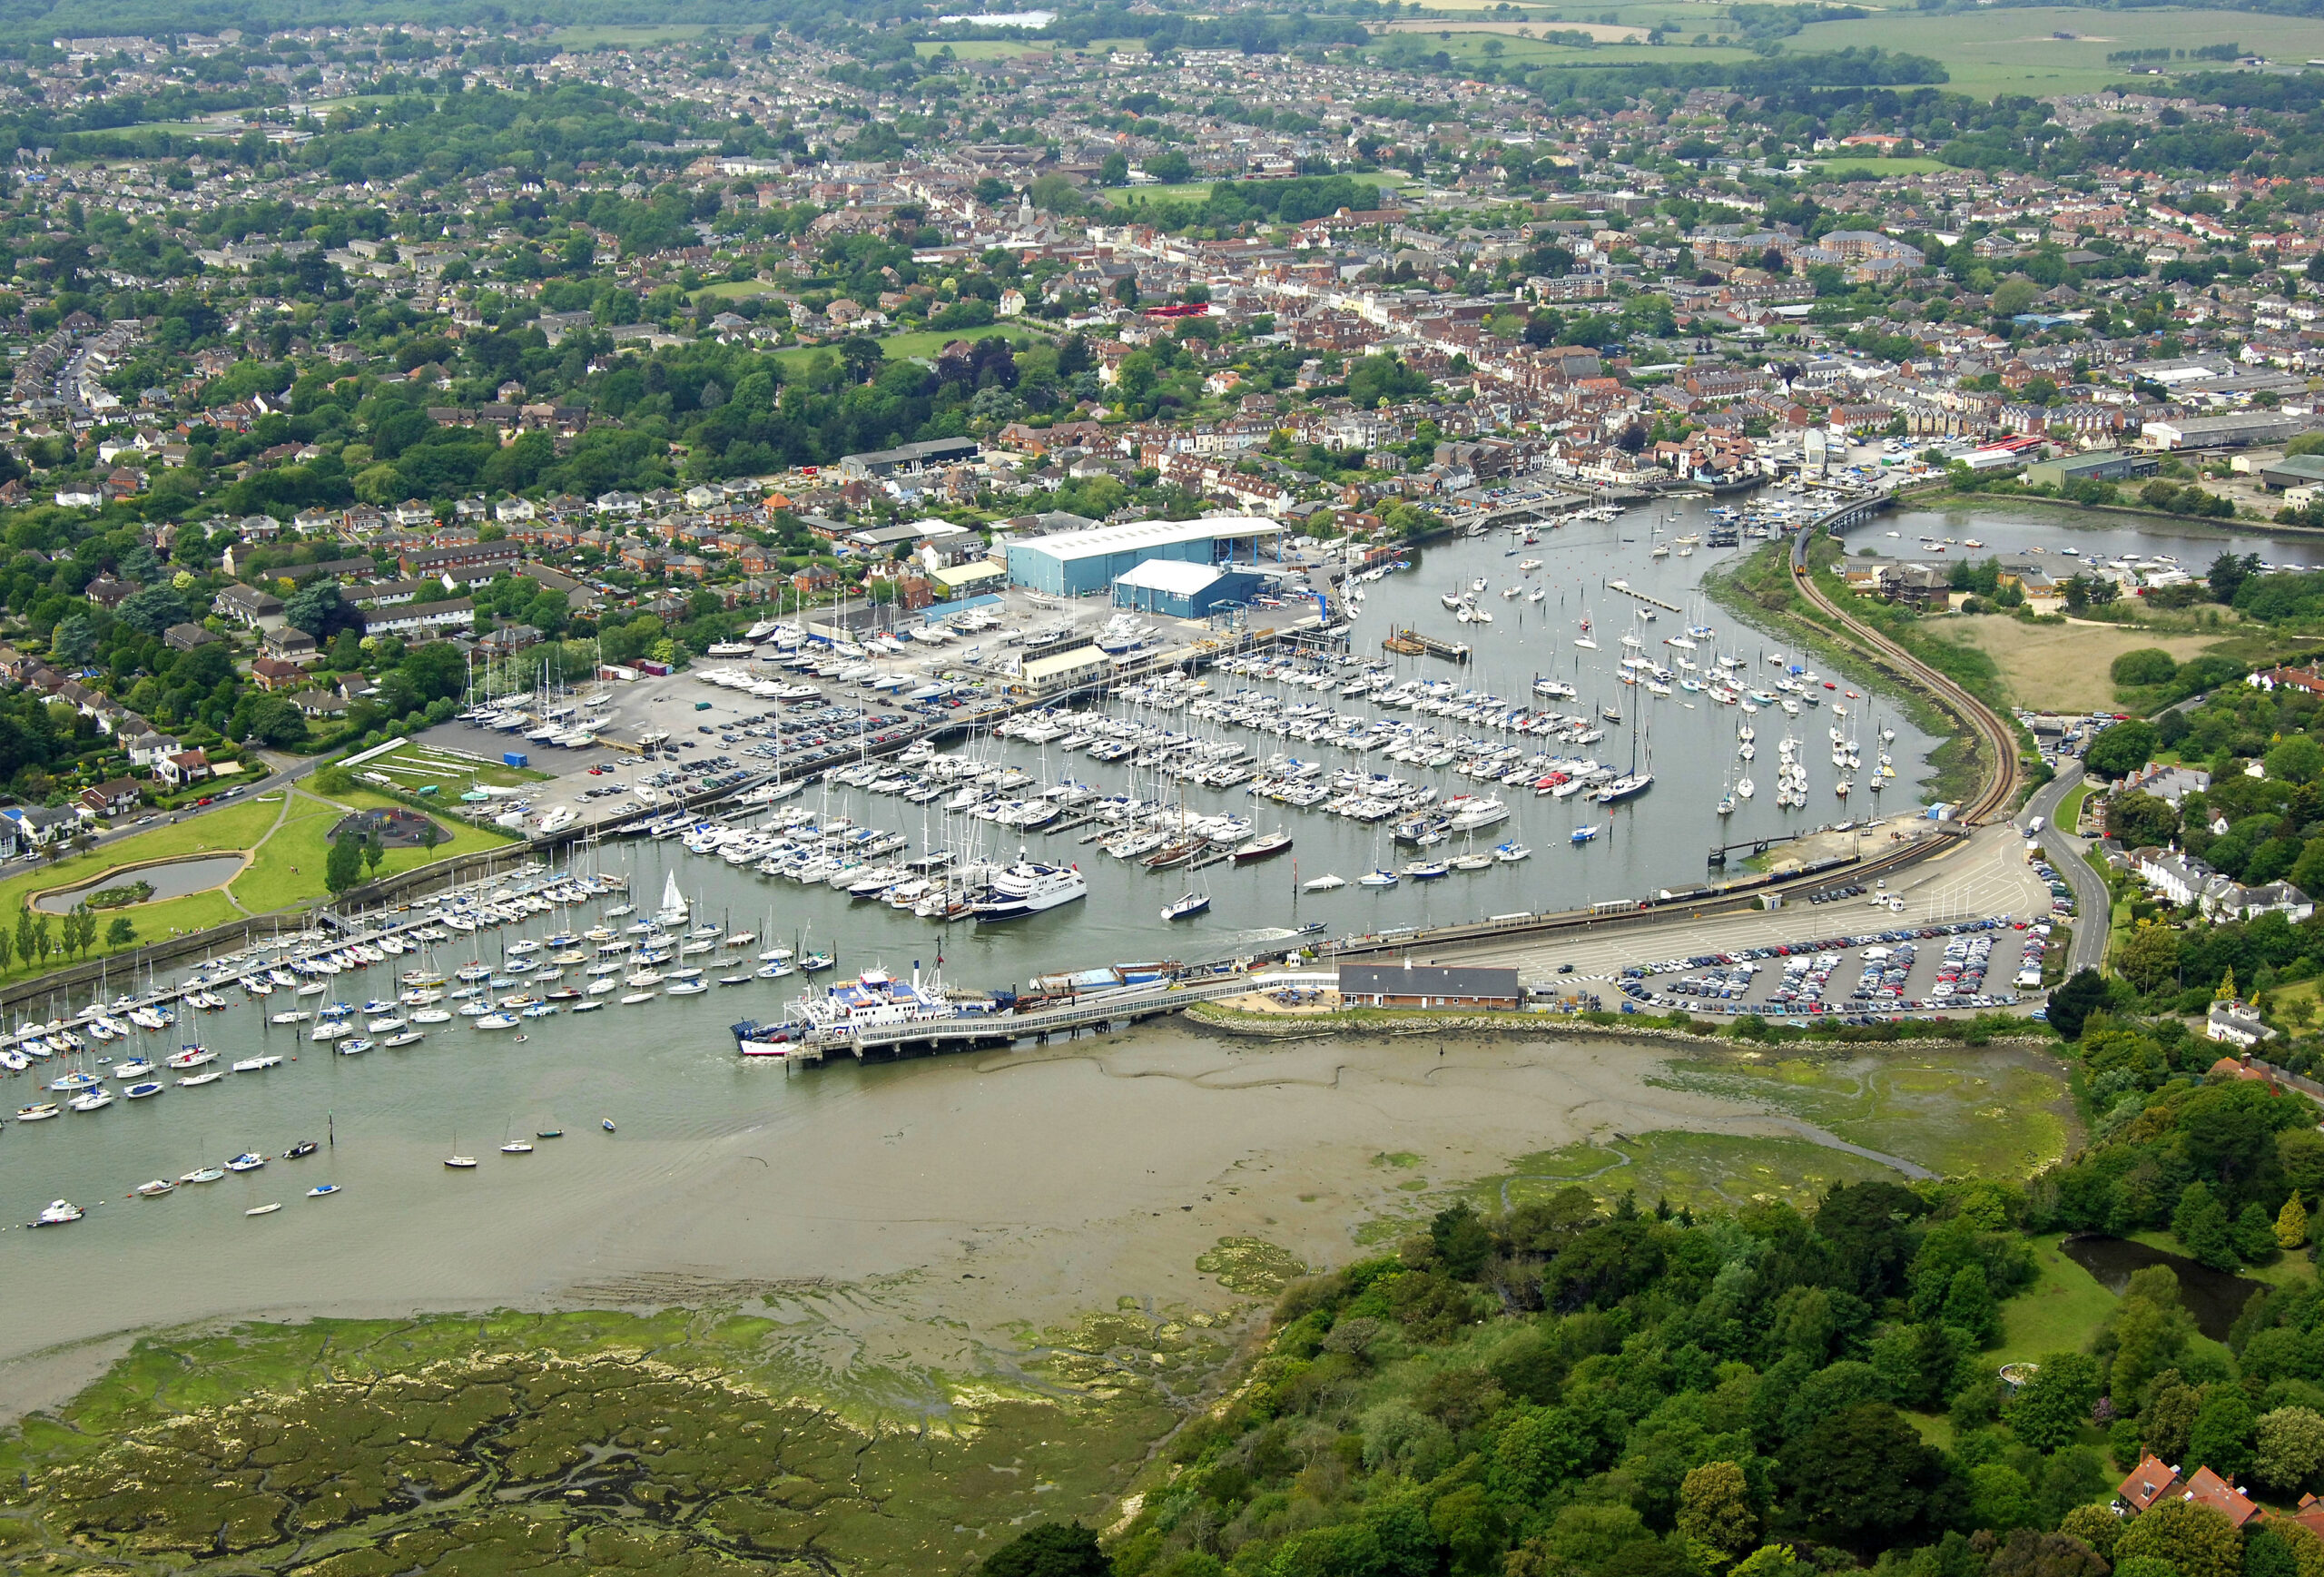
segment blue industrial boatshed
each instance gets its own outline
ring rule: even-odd
[[[1143,564],[1164,561],[1225,567],[1277,561],[1284,527],[1279,521],[1256,517],[1222,517],[1178,521],[1151,520],[1101,527],[1008,542],[1005,557],[1012,585],[1056,596],[1080,596],[1106,593],[1121,577]]]
[[[1245,606],[1269,583],[1267,577],[1249,571],[1180,561],[1157,559],[1141,564],[1116,578],[1113,584],[1114,606],[1186,620],[1203,620],[1220,608]]]

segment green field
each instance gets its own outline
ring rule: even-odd
[[[921,42],[916,46],[916,52],[922,58],[933,57],[949,48],[954,58],[964,60],[987,60],[1003,58],[1031,53],[1047,53],[1048,45],[1011,40],[979,40],[947,43],[938,42]]]
[[[13,927],[15,913],[39,892],[79,886],[118,867],[198,855],[247,850],[257,844],[275,822],[281,809],[279,793],[139,833],[84,855],[69,856],[0,882],[0,915]],[[227,922],[239,912],[222,889],[117,911],[133,920],[141,941]],[[39,972],[17,961],[6,978]]]
[[[1949,89],[1984,98],[2003,93],[2041,95],[2093,91],[2127,78],[2126,67],[2106,64],[2106,54],[2122,50],[2232,42],[2281,62],[2324,56],[2324,20],[2220,11],[2115,10],[2046,7],[1928,15],[1911,14],[1812,25],[1787,44],[1797,54],[1867,46],[1934,57],[1945,63],[1951,75]],[[2053,32],[2071,33],[2072,40],[2054,39]]]
[[[2063,1234],[2051,1234],[2032,1240],[2039,1275],[2034,1287],[2001,1305],[2004,1334],[2001,1349],[1985,1356],[1983,1361],[1994,1367],[2013,1362],[2037,1360],[2049,1353],[2083,1350],[2093,1331],[2111,1314],[2117,1299],[2085,1269],[2062,1253]]]
[[[698,304],[706,299],[724,301],[739,301],[775,292],[780,287],[757,280],[744,281],[724,281],[704,286],[694,291],[690,299],[693,303]]]
[[[257,848],[252,862],[227,889],[245,911],[259,914],[321,897],[325,890],[321,880],[329,851],[327,833],[345,813],[341,806],[367,809],[399,807],[399,800],[362,788],[326,801],[300,790],[282,824]],[[503,846],[507,840],[497,831],[468,824],[448,811],[436,819],[447,836],[433,849],[388,849],[377,874],[383,877],[436,861]]]
[[[498,761],[471,762],[407,743],[404,748],[364,763],[359,772],[378,771],[394,778],[401,787],[410,791],[432,784],[438,785],[439,797],[454,800],[474,782],[498,787],[513,787],[552,781],[554,774],[532,769],[514,767]]]
[[[955,330],[922,330],[890,335],[880,341],[887,359],[899,360],[918,357],[932,357],[955,340],[977,340],[999,335],[1007,338],[1013,346],[1020,349],[1041,341],[1041,337],[1029,330],[1011,325],[996,324],[974,329]],[[794,347],[773,353],[788,368],[802,368],[818,355],[837,353],[832,346]]]
[[[574,51],[642,45],[694,39],[709,31],[704,25],[668,24],[654,25],[581,25],[557,29],[550,40],[563,49]]]
[[[1857,172],[1866,172],[1883,176],[1922,174],[1950,168],[1933,157],[1908,157],[1905,158],[1836,158],[1817,162],[1818,167],[1826,177],[1836,177]]]

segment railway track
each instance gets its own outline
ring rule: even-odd
[[[2018,741],[2011,723],[1955,681],[1912,655],[1908,651],[1837,607],[1817,586],[1806,562],[1808,544],[1828,521],[1861,510],[1861,504],[1849,504],[1821,517],[1794,537],[1789,563],[1796,588],[1876,666],[1922,691],[1968,725],[1985,763],[1984,783],[1955,818],[1970,825],[1983,824],[2009,814],[2020,783]]]

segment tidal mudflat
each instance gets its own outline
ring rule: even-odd
[[[1629,1186],[1611,1157],[1661,1146],[1670,1165],[1638,1182],[1673,1187],[1677,1157],[1738,1146],[1783,1180],[1883,1169],[1746,1079],[1676,1078],[1669,1048],[1534,1040],[1305,1041],[1260,1049],[1159,1029],[1033,1053],[805,1073],[822,1084],[783,1118],[602,1148],[604,1177],[576,1162],[554,1190],[512,1167],[440,1187],[433,1154],[378,1158],[377,1207],[341,1218],[298,1256],[234,1230],[108,1241],[90,1225],[6,1239],[12,1283],[61,1288],[0,1374],[19,1421],[0,1447],[0,1559],[98,1558],[111,1570],[310,1571],[337,1577],[424,1569],[894,1572],[961,1571],[1028,1517],[1110,1521],[1170,1430],[1236,1382],[1237,1341],[1286,1276],[1360,1256],[1411,1221],[1481,1187]],[[1913,1089],[1914,1100],[1973,1107],[1991,1096],[1974,1071]],[[1916,1166],[1912,1133],[1911,1123],[1881,1133],[1896,1160]],[[1837,1098],[1863,1072],[1821,1074]]]

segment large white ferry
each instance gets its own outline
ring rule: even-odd
[[[745,1020],[734,1026],[738,1050],[745,1056],[781,1056],[803,1039],[825,1042],[854,1036],[865,1030],[914,1023],[934,1022],[1007,1010],[1014,1000],[1006,994],[960,1001],[946,995],[940,976],[923,980],[916,963],[909,979],[899,978],[881,969],[866,970],[855,979],[831,984],[819,993],[810,992],[794,999],[784,1026],[763,1025]]]
[[[989,894],[974,904],[975,918],[984,922],[1012,919],[1040,912],[1088,896],[1087,880],[1076,866],[1056,866],[1031,861],[1020,851],[1019,861],[992,873]]]

